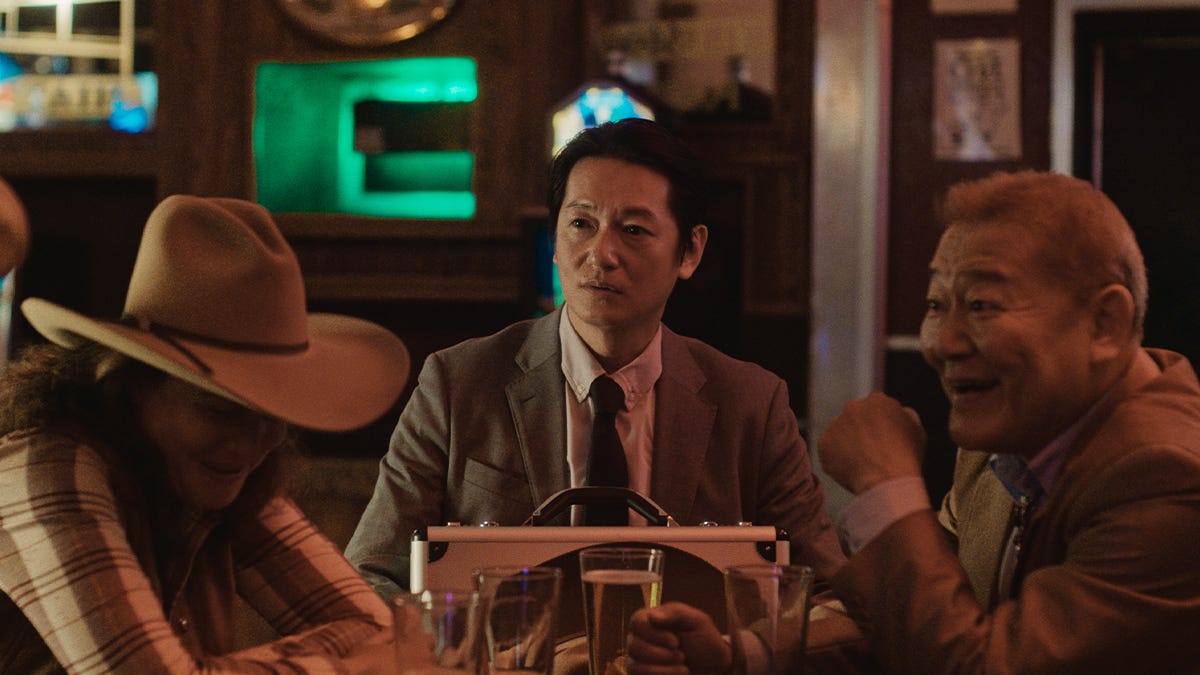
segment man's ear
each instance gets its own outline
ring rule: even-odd
[[[1129,289],[1122,285],[1114,283],[1103,288],[1094,295],[1090,301],[1091,327],[1093,356],[1098,360],[1108,360],[1114,358],[1137,342],[1134,324],[1135,302]]]
[[[690,245],[684,248],[678,274],[678,279],[687,279],[691,277],[701,261],[708,237],[708,229],[706,225],[700,224],[693,227],[690,234]]]

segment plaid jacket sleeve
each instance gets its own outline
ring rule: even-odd
[[[271,502],[261,522],[245,529],[259,533],[244,550],[239,579],[246,582],[248,599],[289,637],[254,649],[221,656],[192,654],[172,631],[159,598],[130,545],[108,478],[110,469],[96,451],[69,438],[50,434],[16,433],[0,441],[0,588],[31,622],[61,665],[70,673],[157,673],[226,672],[251,673],[340,672],[340,658],[356,645],[387,633],[390,620],[385,606],[289,502]]]
[[[234,549],[239,594],[282,635],[291,636],[267,647],[282,653],[313,651],[345,656],[357,645],[378,636],[381,631],[390,627],[392,615],[385,604],[330,541],[323,536],[289,499],[279,497],[268,503],[258,518],[234,524]]]

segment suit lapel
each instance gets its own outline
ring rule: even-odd
[[[709,450],[710,435],[717,408],[716,404],[700,395],[707,379],[680,337],[664,327],[662,346],[663,373],[656,386],[655,434],[653,447],[651,489],[653,499],[666,511],[681,522],[690,522],[702,469]]]
[[[533,504],[539,505],[552,494],[569,486],[569,473],[566,454],[566,415],[564,401],[564,385],[561,367],[561,353],[558,336],[559,309],[535,323],[533,328],[514,359],[521,372],[506,386],[506,393],[530,485]]]

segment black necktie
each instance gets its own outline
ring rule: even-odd
[[[620,386],[607,375],[594,379],[588,396],[593,400],[594,417],[591,437],[592,443],[588,462],[587,485],[601,486],[628,487],[628,469],[624,450],[615,425],[616,413],[624,408],[624,393]],[[591,504],[587,506],[586,525],[628,525],[628,507],[622,503],[614,505]]]

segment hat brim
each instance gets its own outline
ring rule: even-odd
[[[309,344],[302,352],[285,354],[232,349],[173,335],[170,342],[152,333],[112,321],[97,320],[40,298],[29,298],[20,307],[34,328],[49,340],[71,349],[86,341],[94,341],[197,386],[290,423],[313,430],[336,432],[360,428],[380,417],[395,403],[407,380],[410,364],[409,353],[400,338],[375,323],[343,315],[314,313],[308,315]],[[210,369],[207,373],[189,357],[189,353]]]

